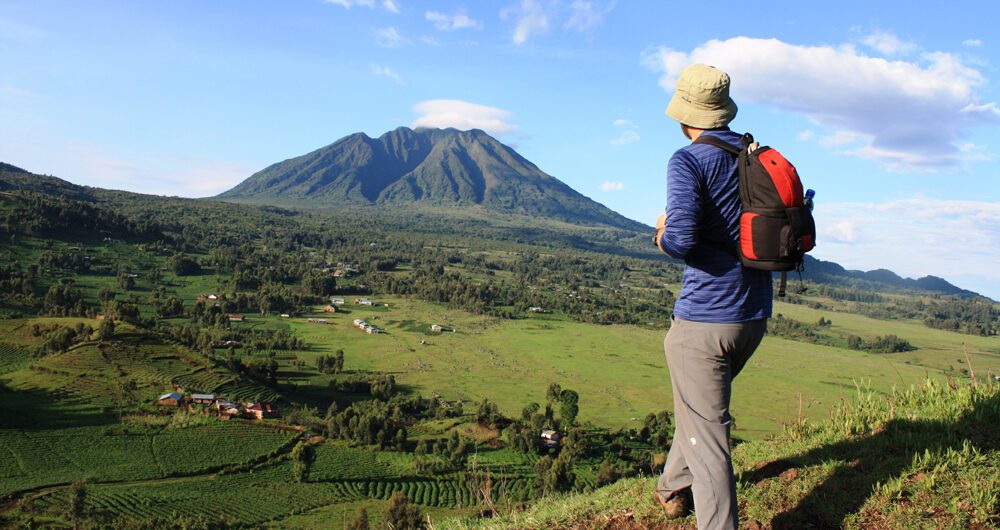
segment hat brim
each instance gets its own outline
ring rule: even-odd
[[[667,116],[683,124],[700,129],[715,129],[727,126],[737,116],[738,108],[735,102],[730,97],[722,107],[703,107],[687,100],[677,92],[675,92],[665,111]]]

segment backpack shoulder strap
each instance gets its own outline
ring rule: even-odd
[[[714,146],[735,155],[739,154],[741,150],[733,146],[727,142],[721,139],[703,134],[691,143],[698,144],[705,144]]]

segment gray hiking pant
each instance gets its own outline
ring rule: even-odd
[[[731,419],[729,412],[732,379],[739,373],[760,343],[766,331],[766,320],[737,323],[701,323],[674,318],[664,344],[673,391],[675,434],[656,490],[667,500],[674,492],[691,487],[698,529],[738,529],[738,508],[729,442]]]

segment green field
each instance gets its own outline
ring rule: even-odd
[[[517,414],[529,401],[543,402],[548,383],[557,382],[581,393],[580,420],[607,427],[634,427],[647,413],[672,408],[669,379],[662,347],[663,332],[630,326],[595,326],[544,314],[508,321],[479,316],[412,299],[378,298],[379,303],[389,303],[389,309],[348,306],[349,312],[328,316],[331,325],[307,324],[305,317],[292,320],[252,317],[247,325],[267,328],[286,327],[311,344],[310,351],[295,353],[310,366],[317,356],[344,349],[347,370],[392,372],[400,384],[425,395],[436,393],[449,400],[477,401],[485,397],[498,403],[507,414]],[[778,303],[774,312],[813,323],[822,315],[834,321],[830,332],[871,336],[893,333],[908,338],[918,350],[894,354],[875,354],[767,337],[735,384],[733,414],[737,421],[736,436],[759,439],[798,415],[800,393],[804,417],[824,417],[831,405],[861,385],[883,392],[927,378],[960,375],[964,365],[963,344],[967,345],[974,368],[983,374],[1000,371],[1000,338],[974,337],[930,328],[904,321],[882,321],[855,315],[816,311],[804,306]],[[386,334],[371,335],[360,332],[350,324],[357,317],[385,328]],[[296,384],[323,387],[327,381],[318,374],[296,377]],[[454,327],[455,333],[431,333],[431,323]]]

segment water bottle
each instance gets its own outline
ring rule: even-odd
[[[812,189],[807,189],[804,195],[804,206],[808,207],[809,210],[812,211],[814,206],[814,202],[813,199],[815,195],[815,191]]]

